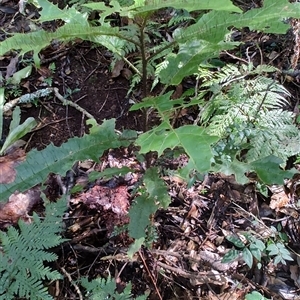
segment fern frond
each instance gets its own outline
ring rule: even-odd
[[[247,160],[251,162],[269,155],[273,155],[283,159],[284,162],[289,157],[300,153],[300,131],[293,123],[294,113],[280,109],[264,112],[260,112],[256,125],[256,129],[250,138],[250,144],[252,147],[247,154]]]
[[[56,255],[46,250],[58,245],[64,241],[60,235],[62,228],[62,215],[66,208],[66,201],[61,200],[56,203],[47,204],[46,208],[45,217],[43,221],[34,213],[32,224],[27,224],[23,221],[19,221],[19,231],[13,227],[9,227],[6,233],[0,231],[0,238],[2,250],[0,253],[0,297],[5,297],[5,299],[14,299],[17,295],[29,299],[52,299],[43,283],[44,279],[53,280],[61,279],[61,275],[57,272],[44,265],[44,262],[51,262],[58,258]]]

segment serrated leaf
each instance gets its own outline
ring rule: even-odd
[[[41,151],[33,150],[28,153],[26,161],[22,163],[16,168],[17,174],[15,181],[10,184],[0,184],[0,199],[3,201],[16,191],[22,192],[44,181],[50,172],[65,175],[67,170],[71,169],[74,161],[90,159],[97,161],[104,151],[111,148],[117,148],[121,146],[128,146],[129,142],[125,140],[120,141],[118,135],[114,132],[115,123],[115,119],[105,120],[102,125],[93,128],[93,133],[84,136],[80,138],[77,137],[70,139],[59,147],[55,147],[52,143],[48,147]]]
[[[230,27],[241,28],[247,26],[250,30],[254,30],[272,33],[279,33],[283,34],[288,30],[289,25],[283,22],[284,18],[296,17],[300,15],[300,3],[290,3],[284,0],[264,0],[263,7],[252,9],[243,14],[234,14],[230,12],[213,10],[201,17],[197,23],[182,29],[175,30],[173,38],[179,45],[179,53],[173,53],[166,57],[165,67],[160,70],[159,75],[160,79],[163,83],[176,85],[180,83],[183,77],[196,73],[199,64],[209,57],[215,57],[219,47],[225,49],[229,49],[233,47],[233,43],[228,42],[230,34]],[[194,43],[199,43],[199,48],[202,51],[197,51],[197,47],[193,47],[192,41],[197,41]],[[190,52],[188,52],[184,49],[191,47]],[[209,51],[212,54],[209,56]]]
[[[168,207],[171,201],[171,199],[169,195],[168,196],[168,191],[164,181],[160,178],[159,179],[158,169],[154,167],[150,167],[152,168],[147,169],[143,178],[144,183],[147,191],[149,193],[149,197],[153,199],[158,203],[164,208]]]
[[[142,237],[138,239],[135,239],[135,240],[129,247],[127,254],[129,257],[130,258],[132,259],[134,254],[139,250],[144,243],[145,239],[146,238]]]
[[[189,163],[191,168],[198,170],[200,172],[209,171],[211,163],[210,162],[213,156],[210,145],[217,141],[218,137],[207,135],[206,129],[198,126],[190,125],[183,126],[176,129],[172,128],[168,122],[164,122],[157,127],[139,136],[136,142],[141,148],[140,153],[146,153],[150,151],[157,151],[159,156],[163,153],[164,150],[168,148],[173,149],[178,146],[183,148],[190,159]]]
[[[93,171],[88,174],[89,181],[92,182],[102,177],[104,178],[102,179],[109,179],[115,176],[118,176],[125,175],[133,170],[129,169],[131,168],[125,167],[120,168],[114,167],[112,168],[108,168],[101,172]]]
[[[222,164],[215,164],[212,169],[216,172],[220,172],[226,175],[235,175],[235,178],[238,183],[242,184],[246,184],[250,180],[244,175],[253,168],[249,165],[245,163],[238,161],[235,157],[232,161],[226,160],[223,161]]]
[[[166,67],[161,69],[159,73],[159,77],[161,82],[168,85],[178,85],[183,79],[185,77],[195,73],[198,71],[198,67],[200,63],[210,58],[217,56],[221,50],[229,50],[235,48],[239,43],[234,42],[220,43],[216,44],[203,40],[198,40],[194,39],[194,40],[179,45],[179,49],[178,53],[173,53],[169,54],[166,58]]]
[[[272,155],[269,156],[264,158],[257,161],[251,163],[251,165],[261,181],[266,184],[283,184],[284,180],[285,179],[290,178],[295,174],[296,170],[287,170],[287,171],[280,169],[280,165],[284,162],[279,158]]]
[[[238,258],[238,257],[241,252],[242,251],[234,250],[236,249],[231,249],[230,251],[225,254],[221,261],[223,263],[229,263],[233,261]]]
[[[231,1],[227,0],[213,0],[203,1],[199,2],[198,0],[187,0],[189,1],[183,0],[148,0],[146,1],[135,1],[135,4],[129,7],[129,9],[133,10],[140,14],[141,13],[149,12],[163,8],[172,7],[178,9],[184,9],[188,11],[203,10],[211,10],[209,9],[217,10],[235,12],[242,12],[238,7],[233,5]]]
[[[248,266],[250,268],[252,268],[253,262],[253,257],[251,253],[248,248],[244,248],[242,253],[243,257],[243,258],[245,262]]]
[[[67,23],[74,22],[82,24],[87,24],[87,14],[84,14],[78,11],[73,7],[67,7],[63,9],[61,9],[56,5],[46,0],[37,0],[38,3],[42,9],[39,13],[40,13],[40,16],[39,21],[43,22],[61,19]]]
[[[57,39],[55,40],[66,41],[73,40],[76,38],[81,38],[89,41],[96,42],[98,37],[102,35],[115,36],[119,32],[119,28],[113,28],[101,26],[95,27],[91,27],[88,23],[84,24],[76,23],[67,23],[59,28],[54,32],[48,32],[43,30],[32,32],[26,34],[22,33],[17,33],[1,42],[0,43],[0,56],[11,50],[20,50],[20,56],[30,51],[34,52],[35,63],[39,62],[37,55],[41,50],[50,44],[52,40]]]
[[[129,211],[130,222],[128,226],[129,233],[130,237],[134,238],[135,239],[145,238],[146,234],[145,231],[146,227],[150,224],[150,215],[151,215],[156,212],[157,208],[158,208],[156,204],[155,205],[155,200],[149,197],[146,197],[148,196],[144,194],[135,198],[135,202],[131,207]]]

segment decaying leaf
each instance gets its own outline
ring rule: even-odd
[[[21,162],[25,160],[25,151],[21,149],[16,149],[16,150],[9,154],[0,158],[0,184],[6,184],[11,183],[14,181],[16,174],[15,167]]]
[[[5,227],[9,225],[16,224],[20,218],[26,221],[30,221],[28,214],[35,205],[41,200],[39,188],[34,188],[22,193],[16,192],[10,196],[8,202],[0,207],[0,221],[1,227]]]
[[[122,60],[118,60],[115,64],[113,69],[112,72],[112,78],[115,78],[119,76],[124,67],[124,61]]]
[[[88,208],[92,209],[103,210],[105,211],[110,210],[119,216],[123,216],[127,215],[129,206],[129,195],[127,191],[127,186],[119,186],[115,188],[111,188],[102,186],[96,186],[84,193],[83,193],[78,197],[71,200],[71,203],[75,204],[76,203],[83,203],[88,206]]]

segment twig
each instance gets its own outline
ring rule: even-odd
[[[71,101],[67,100],[59,93],[58,88],[54,87],[53,90],[55,95],[64,105],[68,105],[83,113],[87,118],[91,119],[95,119],[95,117],[89,113],[84,109],[77,104]]]
[[[83,300],[84,299],[80,290],[78,286],[72,279],[70,274],[62,267],[60,267],[61,270],[68,279],[72,286],[73,285],[75,289],[75,291],[76,291],[78,295],[80,300]]]
[[[53,91],[55,95],[64,105],[68,105],[74,108],[84,114],[87,118],[91,119],[95,119],[95,117],[89,113],[84,109],[77,104],[71,101],[65,99],[59,92],[58,88],[54,87],[56,88],[48,88],[40,90],[38,90],[35,92],[23,95],[10,101],[4,105],[3,110],[4,113],[10,110],[19,103],[27,103],[37,98],[42,97],[48,96]]]
[[[145,268],[148,273],[155,288],[157,295],[159,298],[161,300],[163,299],[161,295],[160,294],[159,290],[158,290],[156,282],[152,275],[144,258],[140,250],[138,252],[141,259]]]

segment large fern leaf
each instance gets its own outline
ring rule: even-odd
[[[35,214],[33,216],[33,222],[29,224],[19,221],[20,231],[11,226],[6,232],[0,232],[1,251],[0,254],[0,299],[6,300],[15,299],[16,296],[25,297],[28,299],[43,299],[48,300],[52,299],[43,283],[44,280],[54,280],[61,279],[62,276],[57,272],[44,265],[44,262],[50,262],[56,260],[57,256],[47,250],[58,245],[64,241],[60,235],[62,224],[62,216],[67,206],[65,200],[60,200],[56,203],[53,203],[46,206],[45,217],[43,221]]]
[[[10,184],[0,184],[0,200],[3,201],[7,199],[10,195],[16,191],[22,192],[44,181],[50,172],[64,175],[66,171],[70,170],[75,160],[84,160],[90,158],[97,161],[104,151],[111,148],[117,148],[121,146],[128,146],[129,142],[126,140],[121,140],[114,130],[115,120],[113,119],[104,122],[101,126],[95,125],[92,128],[90,134],[86,135],[81,138],[76,137],[69,140],[58,148],[51,143],[48,147],[41,151],[33,150],[28,153],[26,161],[17,167],[17,175],[15,181]]]

